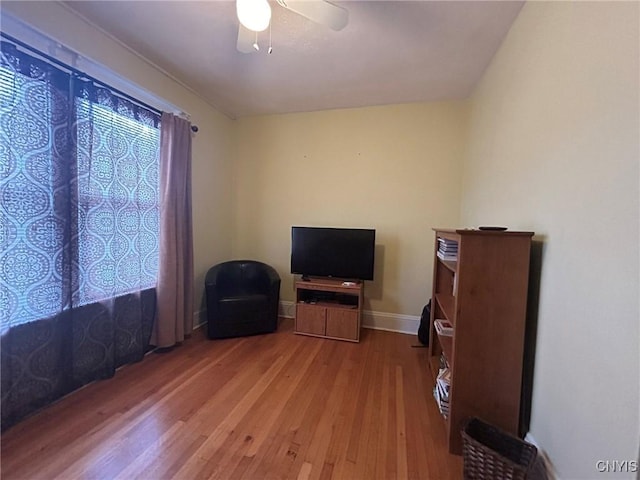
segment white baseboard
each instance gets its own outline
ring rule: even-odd
[[[542,459],[546,472],[548,480],[560,480],[549,458],[544,450],[530,432],[528,432],[523,440],[533,445],[537,448],[538,452],[538,456]]]
[[[279,301],[279,316],[286,318],[295,318],[295,303],[291,301]]]
[[[416,316],[382,312],[368,311],[363,311],[362,326],[365,328],[389,331],[406,334],[416,335],[418,330],[420,317]],[[287,318],[295,318],[295,303],[291,301],[280,301],[280,316]]]
[[[363,315],[362,326],[365,328],[388,331],[412,335],[416,335],[418,330],[420,317],[416,316],[383,312],[367,311],[363,311]]]

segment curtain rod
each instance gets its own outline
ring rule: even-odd
[[[103,87],[108,89],[132,102],[150,110],[156,114],[160,115],[164,112],[126,93],[107,84],[96,78],[45,53],[9,35],[4,32],[0,31],[0,35],[20,47],[24,48],[54,64],[59,66],[69,71],[74,74],[92,81]],[[197,125],[191,125],[192,132],[197,133],[199,129]]]

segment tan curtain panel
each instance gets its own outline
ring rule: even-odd
[[[184,340],[185,336],[190,334],[193,328],[193,252],[191,194],[191,123],[170,113],[163,113],[161,118],[160,187],[160,228],[159,271],[157,289],[157,312],[151,340],[152,345],[163,348],[172,346]]]

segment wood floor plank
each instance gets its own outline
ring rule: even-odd
[[[286,357],[286,366],[279,378],[274,378],[268,388],[278,391],[279,395],[262,395],[251,414],[246,416],[243,428],[250,433],[244,436],[238,436],[234,443],[217,463],[214,470],[208,473],[209,477],[222,477],[225,473],[233,469],[233,465],[238,465],[245,458],[254,459],[265,443],[277,420],[287,404],[279,400],[283,398],[289,398],[305,376],[308,367],[320,348],[319,343],[314,348],[300,364],[293,364],[290,357]],[[242,476],[240,469],[234,469],[234,475]],[[242,465],[243,470],[249,466],[249,462],[245,461]]]
[[[346,479],[454,479],[462,477],[462,459],[447,453],[444,424],[431,395],[432,386],[424,349],[411,348],[415,337],[388,332],[363,330],[360,344],[293,335],[291,319],[282,319],[276,334],[212,341],[206,339],[202,329],[169,353],[147,355],[142,362],[121,368],[114,378],[89,385],[2,433],[0,459],[2,479],[154,479]]]
[[[396,374],[395,378],[396,382],[396,416],[397,420],[396,425],[396,442],[397,478],[400,480],[404,480],[408,478],[407,454],[406,425],[406,416],[404,399],[403,376],[403,372],[401,366],[396,366]]]

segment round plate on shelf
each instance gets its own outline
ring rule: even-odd
[[[478,229],[484,231],[506,231],[508,228],[509,227],[497,226],[479,226]]]

